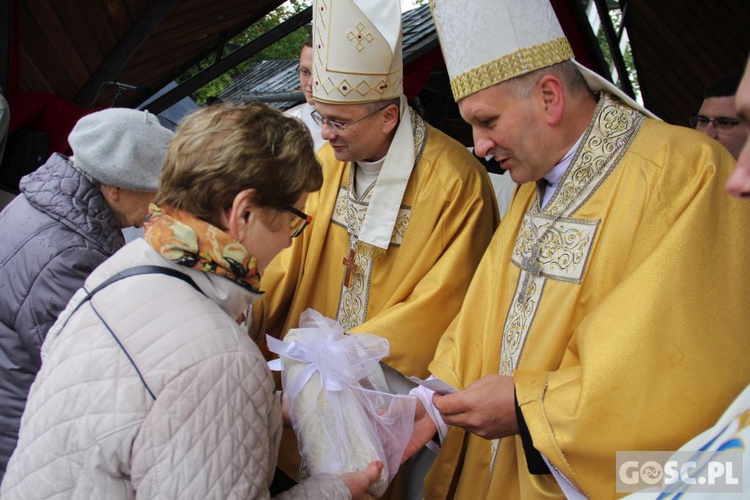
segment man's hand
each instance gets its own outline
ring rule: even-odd
[[[515,410],[514,389],[513,378],[508,376],[494,375],[489,375],[473,383],[458,393],[443,396],[436,394],[433,398],[433,402],[441,414],[446,424],[460,427],[485,439],[494,439],[516,434],[519,432]]]
[[[415,415],[414,429],[410,441],[408,443],[401,461],[403,463],[423,447],[427,443],[431,440],[437,431],[436,425],[428,415],[424,406],[420,400],[417,400]]]
[[[374,461],[368,464],[364,471],[352,472],[340,475],[342,479],[350,489],[353,500],[371,498],[366,493],[367,488],[375,481],[377,480],[383,468],[383,463],[379,461]]]

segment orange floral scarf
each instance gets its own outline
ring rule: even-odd
[[[167,207],[163,209],[152,203],[144,222],[144,239],[163,256],[172,262],[208,273],[212,273],[223,276],[253,292],[259,292],[260,278],[255,258],[249,255],[244,245],[219,228],[192,216],[183,211]]]

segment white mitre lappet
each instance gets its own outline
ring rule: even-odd
[[[628,105],[652,117],[652,113],[648,111],[609,81],[575,61],[573,51],[548,0],[432,0],[430,5],[442,51],[447,68],[454,97],[456,101],[490,86],[533,71],[571,59],[575,63],[592,91],[603,90],[616,96]]]
[[[400,117],[398,126],[374,186],[365,217],[358,235],[358,241],[384,250],[389,247],[400,207],[415,161],[411,113],[403,92],[402,23],[399,0],[315,0],[313,6],[313,97],[318,102],[340,105],[362,104],[399,99]]]

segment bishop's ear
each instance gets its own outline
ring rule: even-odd
[[[386,135],[398,126],[400,115],[400,111],[399,106],[393,104],[389,104],[383,111],[384,123],[383,127],[383,131]]]
[[[552,126],[558,124],[562,119],[565,103],[564,86],[560,79],[554,75],[549,74],[543,76],[537,84],[537,88],[540,92],[544,108],[544,113],[548,125]]]

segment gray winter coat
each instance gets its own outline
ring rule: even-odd
[[[7,463],[16,445],[18,430],[30,387],[40,367],[40,349],[46,334],[77,289],[82,286],[86,277],[100,264],[124,245],[124,239],[114,214],[109,208],[100,191],[71,165],[65,156],[54,153],[40,169],[22,178],[20,185],[22,194],[15,198],[0,214],[0,482],[4,475]]]

